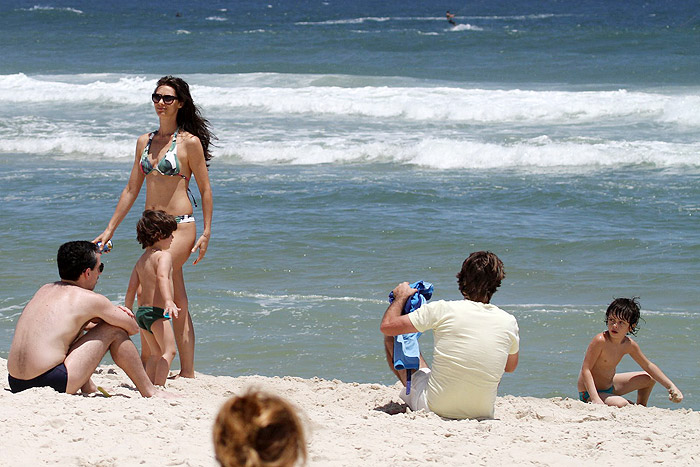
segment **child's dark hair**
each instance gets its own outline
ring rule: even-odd
[[[469,257],[464,260],[461,270],[457,275],[458,285],[462,294],[466,299],[474,301],[482,301],[485,303],[489,303],[492,296],[496,291],[505,277],[505,273],[503,263],[494,253],[487,251],[472,252]]]
[[[144,249],[151,246],[158,241],[162,239],[167,238],[177,229],[177,223],[175,217],[160,210],[145,210],[142,215],[141,219],[138,221],[136,229],[137,233],[137,239]]]
[[[629,334],[636,335],[638,330],[637,328],[640,318],[640,305],[638,296],[631,298],[615,298],[608,307],[606,313],[606,321],[611,316],[617,317],[617,318],[628,322],[630,326]]]

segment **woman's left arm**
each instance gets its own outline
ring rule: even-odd
[[[211,233],[211,227],[213,208],[213,199],[208,170],[204,156],[203,149],[199,138],[192,136],[186,140],[188,160],[192,173],[196,179],[197,184],[201,196],[203,219],[204,224],[202,233],[196,242],[192,250],[192,253],[199,249],[199,253],[193,264],[196,264],[203,259],[206,253]]]

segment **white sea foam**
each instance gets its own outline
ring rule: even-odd
[[[229,296],[259,299],[268,301],[285,302],[301,302],[305,301],[318,302],[329,302],[333,301],[350,302],[356,302],[378,304],[383,304],[387,301],[361,297],[343,296],[337,297],[333,296],[306,294],[286,294],[276,295],[257,293],[253,293],[242,291],[227,290],[223,292]]]
[[[485,30],[481,27],[473,25],[466,23],[468,24],[458,24],[455,26],[448,29],[450,31],[456,32],[465,31],[481,31]]]
[[[74,8],[68,7],[57,7],[40,5],[36,5],[30,8],[24,10],[27,11],[63,11],[78,14],[80,15],[85,13],[82,11]]]
[[[404,140],[393,138],[358,143],[355,137],[341,138],[272,141],[267,141],[252,130],[244,136],[232,141],[223,134],[213,151],[217,163],[238,163],[308,165],[348,163],[392,163],[444,170],[449,169],[595,167],[644,164],[661,167],[682,166],[699,167],[697,155],[700,150],[700,144],[679,144],[643,141],[631,142],[598,142],[581,139],[573,141],[553,141],[545,136],[508,144],[486,143],[461,139],[417,138]],[[19,137],[6,137],[0,154],[32,154],[90,160],[99,159],[126,161],[132,159],[135,141],[133,136],[118,137],[81,135],[71,131],[54,131],[50,136],[37,130],[36,134]]]
[[[5,138],[6,146],[0,152],[8,154],[33,154],[80,159],[92,159],[96,157],[125,160],[134,158],[134,138],[126,138],[119,140],[109,137],[82,136],[68,133],[58,134],[48,137],[44,136],[40,133],[31,136],[14,138]]]
[[[697,96],[619,91],[584,92],[470,89],[439,87],[363,87],[359,88],[313,87],[298,88],[266,88],[252,87],[230,88],[198,88],[198,97],[203,104],[215,108],[246,108],[273,114],[307,114],[367,117],[384,119],[395,118],[413,121],[478,123],[563,124],[575,124],[596,122],[602,119],[630,119],[634,121],[657,121],[697,126],[700,120],[693,106],[699,101]]]
[[[543,167],[611,166],[633,164],[648,164],[658,166],[683,165],[697,165],[696,153],[700,148],[700,144],[680,145],[657,142],[619,142],[591,143],[586,141],[556,142],[543,137],[510,145],[471,143],[462,144],[447,140],[426,140],[407,151],[410,156],[409,161],[420,166],[442,169],[474,168]]]
[[[324,25],[352,24],[359,24],[371,22],[405,22],[428,21],[446,22],[446,16],[411,16],[409,17],[362,17],[320,21],[303,21],[294,23],[297,25],[309,26]],[[474,16],[470,15],[460,16],[455,16],[455,20],[473,20],[492,21],[496,20],[501,21],[513,20],[522,21],[548,19],[558,17],[567,17],[573,15],[555,14],[534,14],[530,15],[498,16]]]
[[[475,19],[492,20],[517,20],[521,21],[546,19],[564,17],[571,17],[576,15],[566,14],[549,14],[543,13],[541,14],[520,15],[504,16],[470,16],[469,18]]]
[[[137,104],[144,101],[143,96],[152,92],[155,81],[146,79],[142,77],[116,77],[109,75],[98,76],[88,75],[55,76],[45,77],[41,76],[33,77],[20,73],[12,75],[0,75],[0,103],[78,103],[83,102],[87,103],[96,101],[129,104]]]
[[[323,77],[288,77],[281,74],[262,81],[258,76],[228,75],[228,82],[219,78],[216,86],[192,84],[192,91],[199,104],[215,111],[247,110],[284,115],[306,114],[405,119],[411,121],[482,123],[556,124],[575,124],[595,122],[605,119],[630,119],[634,121],[671,123],[688,126],[700,126],[700,116],[697,111],[700,98],[695,89],[675,94],[619,90],[615,91],[545,91],[510,89],[468,89],[441,85],[432,87],[423,83],[416,87],[396,86],[373,86],[351,87],[308,85],[313,81],[320,81]],[[23,74],[0,75],[0,104],[15,103],[74,103],[109,102],[122,105],[140,105],[148,102],[148,97],[156,81],[142,77],[89,76],[81,75],[66,77],[30,77]]]
[[[307,165],[341,163],[394,163],[414,165],[434,169],[464,169],[558,167],[598,167],[622,165],[648,164],[661,167],[683,165],[698,167],[697,153],[700,149],[700,144],[681,145],[658,142],[630,142],[597,144],[586,141],[554,142],[545,137],[510,145],[494,144],[448,139],[424,139],[416,142],[398,143],[394,141],[357,144],[347,140],[343,145],[327,145],[310,142],[291,142],[279,143],[250,141],[244,144],[222,144],[217,153],[222,161],[244,162],[258,164],[290,164]]]
[[[361,24],[367,22],[384,22],[392,20],[398,20],[398,18],[382,17],[362,17],[360,18],[354,18],[335,20],[331,20],[315,22],[298,22],[294,24],[299,25],[327,25],[350,24]]]
[[[223,163],[282,164],[393,163],[440,169],[529,167],[607,166],[626,164],[698,167],[699,144],[694,136],[700,121],[697,111],[700,99],[695,88],[654,91],[602,91],[479,89],[446,86],[444,82],[384,78],[300,75],[246,74],[240,75],[196,75],[189,79],[195,100],[201,105],[220,139],[212,152]],[[30,76],[19,74],[0,76],[0,105],[13,117],[0,123],[0,135],[3,139],[2,154],[37,154],[57,157],[127,159],[133,157],[134,138],[150,121],[146,111],[156,78],[150,77],[111,75]],[[134,121],[133,115],[143,115],[142,122]]]

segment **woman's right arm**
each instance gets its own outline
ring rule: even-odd
[[[141,170],[140,165],[140,154],[147,141],[148,134],[141,136],[137,141],[135,157],[128,182],[122,192],[112,217],[106,229],[98,236],[93,241],[93,243],[100,242],[104,244],[111,239],[116,229],[126,216],[137,198],[143,184],[145,176]]]

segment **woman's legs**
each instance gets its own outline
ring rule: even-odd
[[[176,304],[180,309],[178,313],[178,318],[173,318],[173,327],[180,357],[180,372],[179,376],[183,377],[194,378],[194,359],[195,337],[192,320],[188,310],[188,300],[184,280],[183,272],[180,267],[178,270],[173,269],[174,300]]]
[[[195,338],[192,320],[188,308],[188,301],[182,267],[189,257],[195,242],[196,228],[194,223],[180,223],[174,234],[174,238],[169,250],[173,259],[173,278],[174,300],[179,309],[178,318],[173,317],[173,328],[180,358],[180,372],[178,376],[194,378],[194,356]]]

